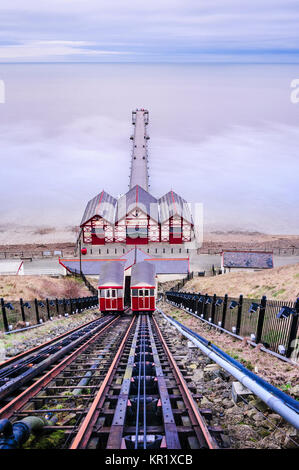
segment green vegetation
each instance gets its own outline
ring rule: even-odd
[[[254,366],[252,365],[251,361],[243,359],[244,358],[240,358],[240,362],[249,370],[251,371],[254,370]]]
[[[281,389],[281,390],[286,392],[290,390],[291,386],[291,384],[289,383],[285,383],[287,384],[284,384],[278,387]]]
[[[65,431],[61,430],[58,430],[53,432],[49,435],[37,436],[39,435],[31,435],[27,442],[23,445],[24,450],[25,449],[56,449],[60,448],[60,447],[63,442],[65,438]]]
[[[283,338],[283,333],[282,331],[270,330],[269,332],[263,335],[263,341],[269,343],[270,345],[274,343],[280,342]]]
[[[287,290],[285,289],[281,289],[273,293],[273,297],[277,297],[278,295],[282,294]]]

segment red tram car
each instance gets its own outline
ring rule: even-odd
[[[133,265],[131,269],[131,307],[132,311],[137,313],[145,311],[147,312],[151,312],[155,311],[156,305],[156,274],[154,265],[146,261],[141,262]]]
[[[99,302],[99,310],[104,313],[105,312],[124,312],[124,261],[120,261],[110,261],[103,264],[101,272],[99,278],[98,288]]]

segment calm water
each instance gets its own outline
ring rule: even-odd
[[[115,196],[127,190],[131,144],[131,110],[137,107],[147,107],[150,112],[149,135],[151,190],[154,195],[160,196],[172,188],[189,201],[204,202],[205,222],[214,226],[258,229],[266,232],[299,233],[298,182],[299,104],[295,105],[290,102],[290,82],[299,76],[299,66],[223,65],[198,65],[40,64],[0,65],[0,78],[6,83],[6,103],[0,105],[0,143],[2,164],[0,194],[0,209],[1,221],[16,221],[20,223],[78,223],[87,201],[103,188]]]

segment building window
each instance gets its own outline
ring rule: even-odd
[[[132,239],[147,238],[148,236],[148,231],[147,227],[140,226],[137,226],[133,227],[127,227],[126,230],[126,236]]]
[[[101,249],[99,249],[99,254],[101,254]]]
[[[173,248],[171,248],[171,254],[173,254]]]
[[[109,254],[109,249],[107,249],[107,254]]]
[[[117,254],[117,249],[115,249],[115,254]]]
[[[181,248],[179,248],[179,253],[181,253]]]
[[[163,253],[165,253],[165,248],[163,248]]]
[[[157,255],[157,249],[156,247],[155,252]]]
[[[90,249],[90,254],[92,254],[92,249]]]

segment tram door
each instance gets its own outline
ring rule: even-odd
[[[117,289],[106,289],[105,295],[106,303],[106,310],[117,310]]]
[[[140,310],[145,309],[149,309],[150,307],[150,299],[149,297],[150,293],[149,289],[139,289],[138,296],[139,304],[139,308]]]

